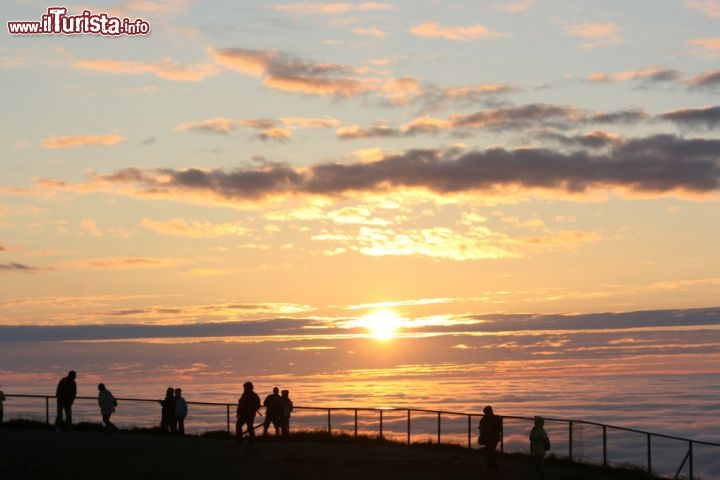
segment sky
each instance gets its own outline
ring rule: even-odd
[[[32,0],[8,0],[0,10],[7,25],[0,48],[2,111],[0,118],[0,319],[6,343],[42,338],[90,341],[131,338],[265,337],[302,342],[301,351],[343,351],[368,360],[389,336],[404,334],[422,342],[422,358],[409,348],[401,363],[418,364],[433,358],[462,363],[484,358],[473,343],[483,332],[495,334],[494,352],[525,348],[507,332],[520,331],[537,358],[570,343],[577,352],[611,352],[630,347],[622,370],[661,368],[656,352],[673,352],[686,360],[676,371],[717,371],[701,360],[718,357],[719,343],[707,340],[718,329],[720,200],[720,0],[474,1],[311,2],[152,0],[68,3],[65,13],[85,19],[118,18],[147,26],[147,34],[11,34],[9,22],[41,22],[56,5]],[[621,318],[618,334],[593,347],[584,332],[615,324]],[[376,343],[341,347],[327,342],[351,342],[368,334]],[[332,358],[346,369],[376,365]]]

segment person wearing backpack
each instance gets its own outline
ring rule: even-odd
[[[544,428],[544,418],[537,416],[534,419],[534,426],[531,431],[529,436],[530,444],[530,451],[536,471],[537,471],[539,480],[545,480],[543,459],[545,455],[546,451],[550,450],[550,442],[547,434]]]
[[[106,387],[102,382],[98,386],[98,404],[100,408],[103,423],[107,433],[111,433],[119,429],[110,421],[110,416],[114,413],[117,405],[117,401],[111,392]]]
[[[479,432],[478,443],[485,447],[486,461],[487,459],[486,467],[488,472],[499,472],[496,448],[502,436],[502,419],[494,414],[492,407],[488,405],[483,410],[484,415],[479,422]]]

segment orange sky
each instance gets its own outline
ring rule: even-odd
[[[5,96],[0,147],[4,165],[0,185],[0,325],[165,324],[244,321],[282,317],[353,319],[387,305],[404,319],[495,313],[580,313],[716,306],[720,287],[718,180],[720,176],[716,2],[677,2],[646,9],[634,4],[610,10],[601,2],[590,2],[593,8],[559,7],[533,1],[496,4],[457,1],[444,8],[429,2],[278,3],[256,2],[209,7],[185,0],[99,3],[92,11],[150,22],[150,35],[10,35],[0,51]],[[47,7],[17,1],[6,6],[8,21],[39,20]]]

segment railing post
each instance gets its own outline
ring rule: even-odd
[[[691,452],[690,448],[689,447],[688,451],[682,461],[674,477],[673,476],[673,480],[677,480],[680,476],[680,474],[685,465],[685,464],[688,460],[690,456]]]
[[[607,466],[607,426],[603,425],[602,429],[603,433],[603,466]]]
[[[379,410],[380,415],[379,430],[379,437],[382,438],[383,438],[383,410]]]
[[[652,473],[652,465],[651,444],[651,435],[649,432],[647,435],[647,460],[648,474],[651,475]]]
[[[327,410],[327,418],[328,434],[330,435],[332,434],[331,419],[331,410],[329,407]]]
[[[227,431],[229,435],[230,433],[230,404],[226,404],[226,411],[227,427]]]
[[[46,416],[46,424],[50,424],[49,404],[49,397],[46,396],[45,398]]]
[[[472,449],[472,419],[471,415],[468,415],[468,449]]]
[[[441,442],[441,412],[438,412],[437,415],[437,442],[439,446]]]
[[[354,409],[354,437],[357,438],[358,434],[358,410],[356,409]]]
[[[689,480],[693,480],[694,471],[693,464],[693,442],[691,439],[689,442]]]
[[[568,448],[569,454],[569,460],[572,461],[573,457],[573,422],[574,421],[570,420],[568,421],[569,427],[569,444]]]
[[[410,445],[411,443],[411,411],[409,408],[407,411],[407,444]]]

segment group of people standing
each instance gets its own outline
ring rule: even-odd
[[[188,414],[188,406],[186,401],[182,396],[182,389],[178,388],[168,387],[164,399],[157,401],[162,405],[161,414],[161,422],[160,427],[163,432],[168,433],[176,433],[183,436],[185,432],[184,425],[184,421]]]
[[[483,416],[479,423],[479,434],[478,441],[479,445],[484,447],[486,458],[486,467],[488,472],[496,474],[499,470],[496,448],[501,439],[503,428],[502,418],[496,415],[490,405],[483,408]],[[548,435],[544,428],[544,418],[537,416],[534,419],[534,425],[529,435],[530,447],[530,451],[539,480],[544,480],[545,477],[544,472],[543,459],[546,453],[551,447]]]
[[[76,371],[71,370],[66,377],[61,378],[57,385],[56,390],[57,416],[56,414],[55,425],[56,430],[64,429],[69,430],[72,428],[72,406],[77,396]],[[118,403],[113,394],[106,387],[102,382],[97,385],[98,391],[98,403],[100,410],[104,427],[107,432],[113,432],[118,430],[116,426],[110,421],[110,417],[114,413]]]
[[[267,396],[262,404],[265,408],[265,418],[263,422],[263,434],[266,435],[271,424],[275,429],[275,435],[289,436],[289,423],[293,406],[288,390],[279,391],[278,387],[273,387],[273,393]],[[163,432],[185,435],[185,420],[189,411],[187,402],[183,397],[181,388],[168,387],[164,399],[158,400],[162,408],[160,428]],[[250,444],[254,443],[255,429],[254,420],[261,407],[260,398],[255,392],[252,382],[247,381],[243,386],[244,391],[238,402],[237,411],[236,434],[238,442],[242,441],[243,427],[248,435]],[[72,406],[77,396],[76,371],[72,370],[59,381],[56,390],[57,413],[55,424],[57,430],[72,428]],[[109,420],[115,411],[118,403],[112,392],[101,382],[98,386],[98,401],[103,423],[107,432],[117,431],[117,427]],[[2,421],[2,404],[4,396],[0,391],[0,424]]]
[[[293,409],[293,404],[289,396],[289,390],[282,390],[280,393],[278,387],[273,387],[273,393],[265,398],[263,405],[265,408],[265,418],[263,424],[263,435],[267,435],[268,429],[272,423],[275,430],[275,436],[280,435],[285,436],[289,435],[289,422],[291,413]]]
[[[274,387],[272,393],[265,398],[262,404],[265,408],[265,417],[262,424],[264,436],[268,434],[270,426],[274,427],[276,436],[280,435],[284,437],[289,435],[289,425],[293,404],[288,391]],[[484,448],[487,460],[486,465],[488,472],[498,472],[497,445],[501,440],[503,428],[502,418],[496,415],[490,405],[483,408],[483,416],[479,423],[479,431],[478,444]],[[260,413],[261,403],[252,382],[248,381],[243,384],[243,392],[238,401],[236,417],[236,437],[238,442],[242,442],[243,433],[247,433],[249,444],[253,444],[255,439],[255,417]],[[161,422],[161,429],[168,433],[185,434],[184,422],[188,412],[188,405],[183,397],[181,388],[168,387],[164,399],[157,401],[162,405]],[[57,408],[56,429],[72,427],[72,406],[77,395],[76,372],[72,370],[60,380],[56,389]],[[544,418],[535,417],[534,426],[529,435],[530,449],[539,478],[544,480],[544,475],[542,459],[550,448],[549,438],[544,428]],[[119,403],[102,382],[98,386],[98,401],[104,426],[109,433],[118,429],[109,419]],[[4,396],[0,391],[0,424],[2,421],[2,404]]]
[[[289,436],[289,426],[290,416],[293,409],[293,404],[290,398],[288,389],[279,393],[279,387],[273,387],[273,393],[267,396],[262,404],[265,408],[265,417],[263,423],[263,435],[267,435],[271,423],[275,430],[275,435]],[[254,385],[249,381],[243,384],[244,391],[238,401],[236,417],[236,436],[238,443],[242,442],[243,426],[248,436],[248,442],[252,445],[255,439],[255,429],[254,420],[261,407],[260,398],[254,391]]]

